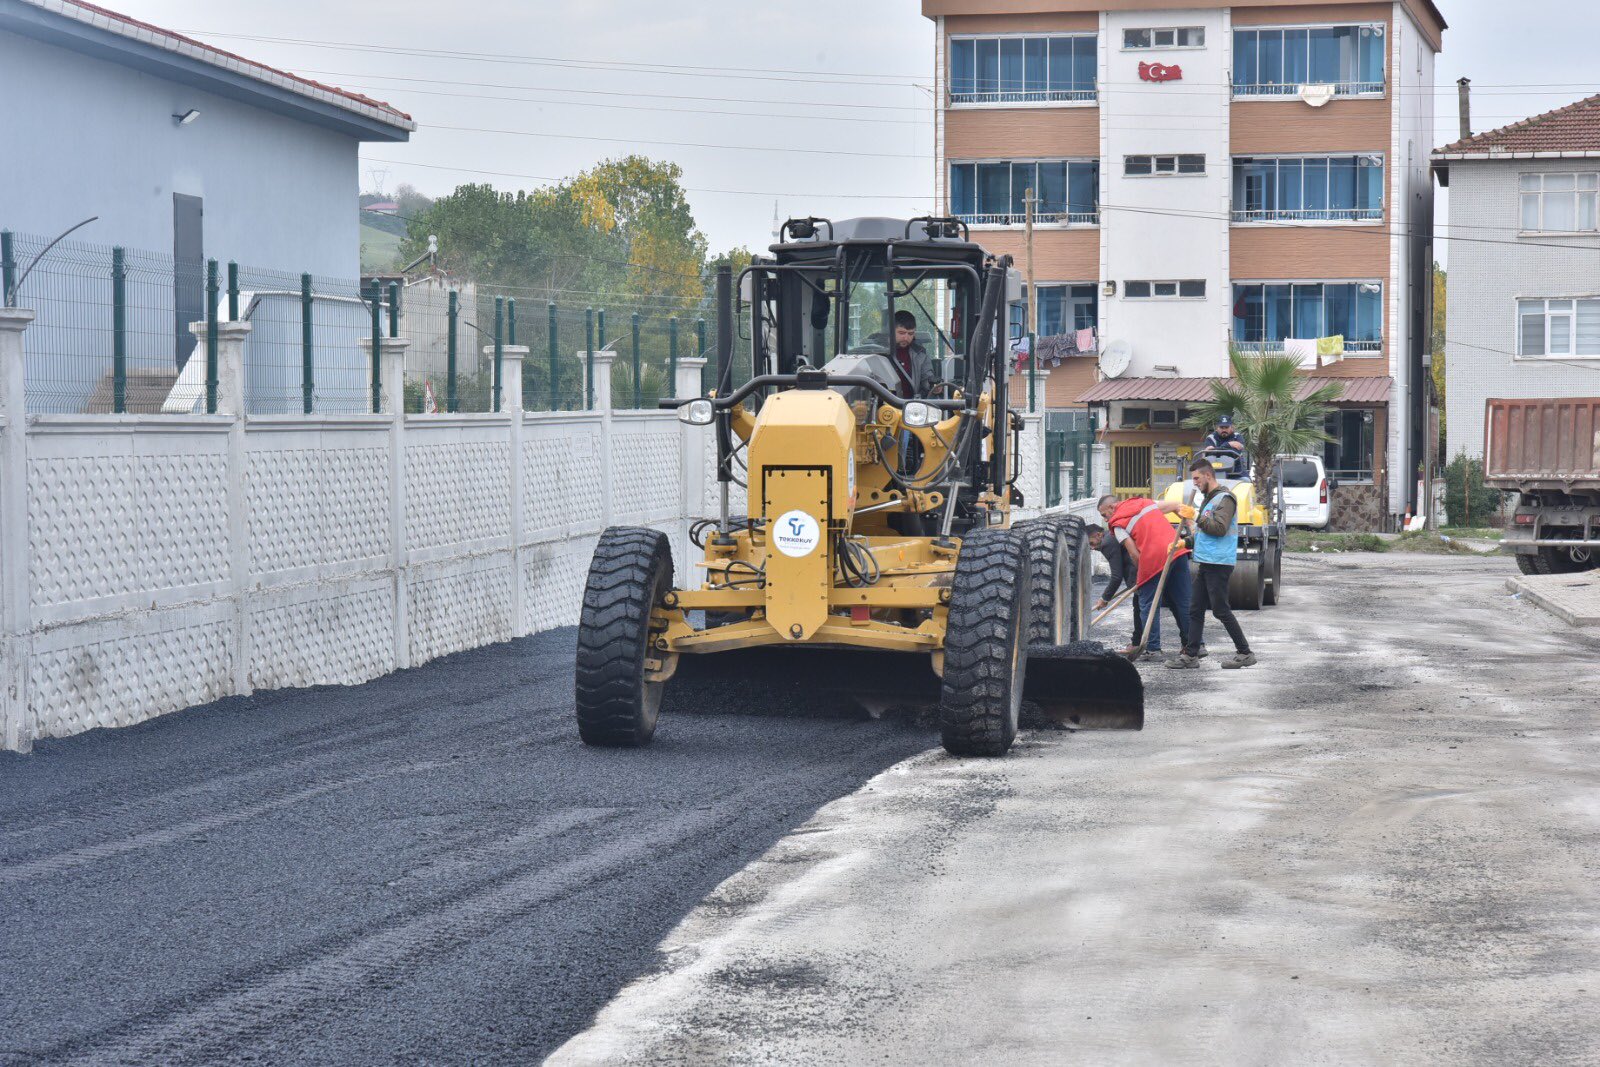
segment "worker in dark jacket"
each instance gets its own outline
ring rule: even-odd
[[[1095,611],[1103,611],[1124,585],[1133,585],[1136,569],[1122,544],[1115,538],[1106,536],[1104,528],[1097,524],[1090,524],[1086,529],[1089,545],[1106,559],[1110,572],[1110,579],[1095,606]],[[1133,597],[1133,635],[1130,643],[1138,644],[1142,623],[1138,599]]]
[[[1256,664],[1256,659],[1228,602],[1228,584],[1237,561],[1238,543],[1237,502],[1233,494],[1219,483],[1211,463],[1203,456],[1191,462],[1190,471],[1199,499],[1194,519],[1194,556],[1199,568],[1190,603],[1190,616],[1186,643],[1182,653],[1167,665],[1172,669],[1198,668],[1206,612],[1209,608],[1234,642],[1236,654],[1221,665],[1226,669],[1236,669]]]
[[[1225,415],[1218,419],[1214,431],[1205,438],[1202,448],[1208,450],[1219,450],[1231,452],[1235,454],[1232,464],[1225,472],[1227,476],[1236,479],[1248,477],[1250,469],[1250,462],[1248,448],[1243,438],[1234,428],[1232,417]]]
[[[896,390],[899,395],[909,397],[926,397],[932,392],[936,379],[932,362],[925,348],[917,339],[917,321],[912,313],[903,309],[897,311],[894,317],[894,343],[891,349],[887,343],[888,339],[882,332],[872,334],[867,341],[888,348],[901,380],[901,387]]]

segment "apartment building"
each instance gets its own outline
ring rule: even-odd
[[[923,13],[937,23],[936,183],[943,207],[968,221],[978,242],[1023,264],[1026,196],[1034,193],[1033,273],[1037,291],[1035,381],[1041,403],[1062,423],[1092,413],[1101,447],[1095,484],[1123,494],[1157,492],[1177,476],[1201,434],[1182,429],[1186,403],[1207,395],[1210,379],[1229,374],[1229,348],[1255,353],[1305,350],[1287,341],[1342,336],[1342,354],[1304,359],[1306,377],[1354,379],[1329,424],[1328,466],[1339,473],[1336,506],[1341,526],[1379,526],[1413,507],[1422,446],[1424,360],[1431,256],[1433,71],[1446,23],[1431,0],[1336,4],[1283,0],[1205,4],[1167,0],[923,0]]]
[[[1504,127],[1462,138],[1433,152],[1435,174],[1450,189],[1452,242],[1449,256],[1446,344],[1447,454],[1483,456],[1486,401],[1490,398],[1600,396],[1600,204],[1600,95]]]

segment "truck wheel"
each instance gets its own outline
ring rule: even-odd
[[[1541,575],[1550,573],[1547,561],[1539,551],[1534,553],[1520,553],[1515,556],[1516,563],[1520,572],[1525,575]]]
[[[1028,645],[1063,645],[1082,638],[1082,629],[1087,623],[1092,571],[1082,519],[1073,516],[1046,516],[1016,525],[1026,544],[1030,583]]]
[[[649,680],[648,675],[656,666],[650,654],[652,611],[672,587],[673,565],[668,537],[658,530],[638,527],[609,527],[602,533],[593,557],[584,594],[577,638],[575,702],[580,739],[587,745],[607,747],[642,747],[653,737],[665,682]]]
[[[945,751],[958,756],[1001,756],[1011,747],[1017,732],[1025,678],[1030,597],[1028,548],[1021,531],[979,530],[963,539],[953,578],[944,645],[944,667],[940,702],[941,738]]]

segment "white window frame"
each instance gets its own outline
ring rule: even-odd
[[[1143,153],[1124,156],[1124,166],[1123,177],[1134,179],[1180,177],[1193,178],[1207,175],[1207,161],[1204,153],[1169,153]],[[1149,160],[1151,172],[1144,174],[1129,173],[1128,166],[1132,160]],[[1181,170],[1181,161],[1186,158],[1198,158],[1201,162],[1201,170]],[[1171,170],[1160,170],[1158,164],[1159,160],[1171,160]]]
[[[1379,324],[1380,339],[1376,342],[1351,341],[1347,337],[1344,358],[1379,358],[1385,355],[1388,343],[1388,321],[1386,301],[1388,297],[1387,282],[1381,278],[1368,277],[1363,278],[1234,278],[1229,281],[1228,294],[1230,301],[1236,301],[1234,286],[1323,285],[1335,285],[1378,286],[1380,299]],[[1284,353],[1284,343],[1280,341],[1265,342],[1241,341],[1232,336],[1232,303],[1230,303],[1229,320],[1230,343],[1248,355],[1270,355]],[[1369,347],[1351,347],[1362,344]]]
[[[1204,41],[1206,26],[1160,26],[1158,27],[1128,27],[1123,29],[1123,42],[1120,50],[1126,52],[1179,51],[1194,50],[1201,50],[1206,47]],[[1173,32],[1175,43],[1178,34],[1183,32],[1198,33],[1201,39],[1198,44],[1159,44],[1154,41],[1154,35],[1163,32]],[[1152,45],[1134,45],[1128,43],[1128,34],[1144,32],[1152,34]]]
[[[1517,202],[1517,220],[1520,233],[1529,236],[1585,236],[1600,233],[1600,171],[1580,170],[1553,170],[1549,171],[1527,171],[1518,173]],[[1587,229],[1579,228],[1555,230],[1545,228],[1545,199],[1552,191],[1545,188],[1545,179],[1567,176],[1574,178],[1574,189],[1554,191],[1558,195],[1570,195],[1574,197],[1574,219],[1581,217],[1581,199],[1586,193],[1592,200],[1589,217],[1596,224]],[[1539,227],[1530,229],[1526,227],[1524,220],[1525,199],[1529,197],[1537,198]],[[1595,179],[1595,187],[1588,189],[1578,188],[1578,178]],[[1538,179],[1540,188],[1534,191],[1524,187],[1528,179]]]
[[[947,105],[950,109],[1007,109],[1097,107],[1100,88],[1097,74],[1095,90],[1087,97],[1079,99],[1017,101],[955,101],[953,63],[955,42],[1013,39],[1036,39],[1089,38],[1094,40],[1097,66],[1099,54],[1099,30],[1078,30],[1074,31],[1036,31],[980,33],[957,33],[947,35],[945,57],[948,83],[945,90]]]
[[[1600,303],[1600,293],[1572,296],[1519,296],[1513,299],[1513,328],[1515,360],[1533,362],[1568,361],[1600,361],[1600,349],[1591,353],[1578,353],[1578,304],[1582,302]],[[1530,303],[1543,303],[1544,343],[1545,352],[1541,354],[1528,354],[1523,351],[1522,321],[1524,317],[1523,305]],[[1550,340],[1551,304],[1570,304],[1569,351],[1552,353]]]
[[[1392,35],[1386,22],[1341,21],[1339,22],[1299,23],[1264,25],[1233,25],[1229,33],[1236,31],[1252,31],[1336,29],[1348,27],[1376,29],[1387,41]],[[1268,92],[1241,92],[1233,84],[1233,69],[1228,71],[1228,82],[1232,99],[1255,101],[1299,101],[1298,86],[1257,84],[1256,88],[1273,90]],[[1347,87],[1365,84],[1361,82],[1344,82],[1334,83],[1336,97],[1376,99],[1386,98],[1390,82],[1389,59],[1389,47],[1386,43],[1384,50],[1384,89],[1353,91]]]
[[[1121,294],[1123,300],[1156,301],[1174,301],[1203,302],[1208,298],[1205,292],[1198,296],[1190,295],[1181,295],[1181,288],[1184,284],[1197,283],[1208,290],[1206,279],[1134,279],[1122,281]],[[1148,296],[1134,296],[1128,290],[1131,285],[1146,285],[1151,288]],[[1156,293],[1156,286],[1173,286],[1173,292],[1169,294]]]

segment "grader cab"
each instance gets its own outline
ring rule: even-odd
[[[957,755],[1002,755],[1016,736],[1025,699],[1047,716],[1081,725],[1142,726],[1142,685],[1131,664],[1087,639],[1091,560],[1080,520],[1047,515],[1016,524],[1016,441],[1022,422],[1008,408],[1004,310],[1018,283],[1008,257],[989,256],[955,219],[789,220],[771,254],[734,277],[725,267],[717,276],[717,380],[707,396],[663,400],[685,423],[709,427],[716,444],[720,513],[692,525],[703,580],[677,588],[668,538],[652,528],[611,528],[602,534],[589,574],[578,635],[576,705],[580,736],[592,745],[637,746],[650,742],[660,710],[810,708],[840,696],[864,708],[937,706],[944,747]],[[751,377],[735,385],[735,326],[747,312]],[[748,514],[733,514],[731,489],[744,486]]]

